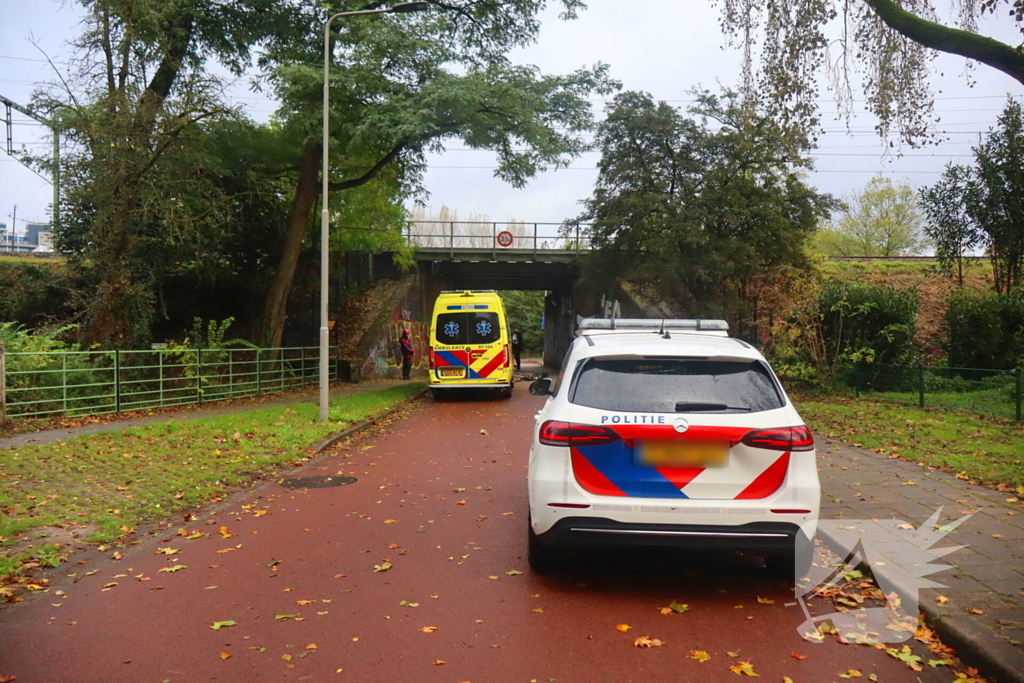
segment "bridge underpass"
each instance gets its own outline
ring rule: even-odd
[[[586,287],[580,284],[582,261],[588,250],[579,233],[565,236],[562,224],[523,224],[428,222],[411,222],[405,237],[415,247],[416,275],[407,279],[395,265],[391,254],[380,254],[368,260],[370,280],[374,280],[375,271],[386,279],[405,280],[405,284],[396,291],[400,298],[384,305],[389,306],[362,339],[354,356],[360,365],[352,371],[359,376],[393,376],[397,371],[399,354],[397,338],[405,320],[413,330],[415,342],[421,347],[429,344],[429,335],[424,331],[438,293],[449,290],[545,291],[545,326],[543,338],[545,364],[551,367],[560,366],[575,334],[577,316],[609,316],[614,309],[616,317],[647,317],[644,312],[616,282]],[[620,304],[612,310],[612,300]]]
[[[577,316],[601,315],[602,298],[620,300],[621,317],[645,317],[640,307],[633,303],[617,283],[610,283],[601,291],[587,291],[580,287],[581,260],[589,250],[583,224],[567,226],[563,223],[415,221],[408,224],[405,237],[416,249],[415,254],[427,310],[441,291],[469,289],[520,290],[540,290],[548,292],[545,302],[544,361],[550,367],[559,367],[575,334]]]
[[[540,290],[548,292],[545,302],[544,359],[548,366],[560,365],[574,334],[577,309],[575,305],[575,292],[580,273],[579,257],[574,252],[554,253],[550,251],[543,254],[546,260],[534,261],[512,251],[503,251],[496,254],[498,258],[479,258],[484,255],[471,250],[440,253],[432,250],[418,250],[415,256],[426,301],[431,303],[442,290]],[[496,256],[492,251],[487,256]]]

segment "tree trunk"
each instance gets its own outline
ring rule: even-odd
[[[263,348],[280,348],[286,318],[287,304],[305,233],[309,224],[310,214],[318,198],[317,191],[321,146],[319,142],[307,141],[303,147],[296,192],[288,218],[283,252],[266,300],[260,344]]]

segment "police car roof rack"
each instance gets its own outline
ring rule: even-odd
[[[726,320],[712,319],[663,319],[590,318],[581,320],[578,331],[578,336],[599,333],[653,332],[667,339],[670,331],[702,334],[712,334],[716,336],[728,336],[728,324]]]

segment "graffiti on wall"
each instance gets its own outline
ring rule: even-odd
[[[370,350],[360,369],[360,375],[365,378],[376,377],[399,377],[402,363],[400,339],[403,329],[410,329],[410,339],[415,350],[412,367],[414,371],[427,369],[429,364],[428,354],[429,342],[429,325],[412,319],[412,314],[407,306],[403,305],[395,310],[392,319],[383,326],[374,345]]]

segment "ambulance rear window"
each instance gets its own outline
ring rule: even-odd
[[[468,345],[489,344],[499,340],[501,332],[497,312],[476,311],[467,312],[443,313],[437,316],[435,339],[437,343],[447,345]]]
[[[777,409],[784,405],[781,392],[767,367],[759,361],[751,362],[721,361],[695,359],[607,360],[591,357],[579,369],[569,395],[571,403],[604,410],[637,412],[690,413],[745,413]]]

